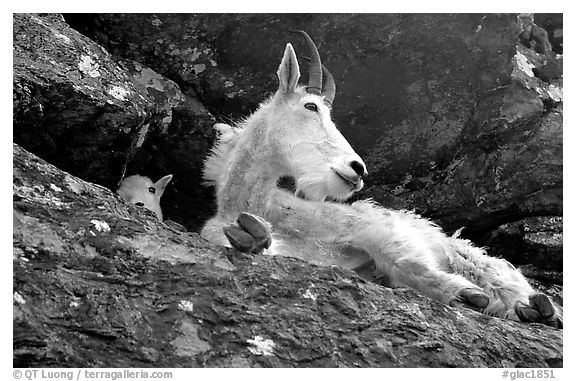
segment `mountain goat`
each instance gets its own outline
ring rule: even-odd
[[[163,222],[163,216],[160,204],[160,199],[167,185],[171,180],[173,176],[171,174],[163,177],[155,183],[148,177],[138,175],[134,175],[124,178],[116,192],[120,197],[137,206],[144,207],[154,212],[159,220]]]
[[[483,249],[473,246],[470,241],[447,235],[434,223],[411,212],[386,209],[369,200],[355,202],[350,205],[339,203],[363,187],[363,178],[367,173],[365,165],[331,120],[331,108],[336,88],[332,76],[321,63],[319,54],[313,42],[305,32],[299,31],[304,37],[310,51],[310,78],[307,87],[298,85],[300,70],[293,47],[288,42],[278,71],[279,87],[275,94],[261,105],[250,117],[235,126],[216,124],[220,136],[205,164],[204,179],[216,187],[218,213],[205,224],[200,235],[213,242],[234,247],[240,251],[297,257],[312,263],[356,269],[371,261],[392,286],[410,287],[425,295],[451,305],[462,303],[490,315],[528,322],[541,322],[558,327],[562,326],[560,313],[546,295],[535,292],[521,273],[505,260],[488,256]],[[279,188],[278,179],[284,176],[292,177],[295,182],[296,193]]]

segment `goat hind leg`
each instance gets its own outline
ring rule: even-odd
[[[480,310],[489,303],[489,296],[476,284],[458,274],[453,274],[445,271],[439,266],[445,251],[445,241],[446,237],[436,225],[409,212],[400,212],[383,209],[368,203],[355,204],[355,209],[360,212],[360,222],[352,233],[343,237],[352,246],[363,249],[374,261],[378,270],[384,273],[394,286],[408,286],[423,294],[451,305],[462,303]]]
[[[396,284],[410,287],[418,291],[423,294],[453,306],[463,304],[478,310],[485,308],[489,302],[489,296],[483,292],[481,288],[459,275],[447,273],[423,262],[416,261],[412,259],[401,259],[391,267],[389,271]]]
[[[536,292],[530,285],[522,274],[512,265],[504,259],[492,257],[486,254],[484,250],[474,246],[467,240],[454,237],[449,237],[450,246],[454,249],[452,258],[453,270],[457,273],[463,274],[473,282],[479,285],[491,298],[490,303],[485,310],[488,314],[526,322],[540,322],[554,327],[561,328],[563,324],[560,308],[554,305],[550,298],[544,294]]]

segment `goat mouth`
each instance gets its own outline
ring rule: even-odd
[[[332,169],[338,177],[342,180],[352,188],[352,190],[356,189],[361,180],[360,178],[355,178],[353,179],[346,176],[342,174],[336,170],[332,168]]]

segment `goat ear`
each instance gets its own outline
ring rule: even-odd
[[[297,86],[300,75],[299,67],[294,49],[289,42],[286,46],[282,61],[277,72],[279,80],[279,91],[286,93],[293,92]]]
[[[162,195],[167,185],[171,180],[173,176],[174,175],[170,174],[163,177],[154,184],[156,189],[157,189],[157,195],[158,197]]]

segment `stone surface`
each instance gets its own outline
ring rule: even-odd
[[[138,139],[144,132],[149,113],[149,103],[135,88],[131,80],[104,48],[69,27],[59,15],[13,14],[13,103],[14,141],[58,166],[86,179],[111,187],[116,186],[122,175],[129,157],[135,152]]]
[[[165,215],[193,231],[199,230],[203,223],[215,213],[212,189],[202,186],[202,164],[209,151],[214,135],[212,127],[216,120],[199,101],[184,94],[177,84],[152,70],[134,61],[122,61],[124,67],[138,89],[152,100],[155,112],[145,139],[138,150],[128,163],[126,174],[144,174],[156,180],[167,174],[174,174],[173,179],[162,198],[162,206]]]
[[[184,94],[176,83],[135,61],[114,59],[106,50],[68,26],[59,15],[14,14],[14,141],[58,166],[80,177],[115,190],[123,176],[137,173],[157,179],[169,173],[175,175],[163,198],[162,205],[168,217],[192,230],[197,230],[213,212],[212,191],[201,186],[202,159],[206,156],[212,142],[214,118],[198,100]]]
[[[331,267],[318,267],[293,258],[243,255],[208,243],[195,234],[178,232],[158,221],[152,213],[124,202],[105,188],[82,180],[58,169],[14,144],[13,169],[13,367],[399,367],[555,367],[563,364],[562,331],[539,324],[523,324],[491,317],[460,307],[450,307],[403,289],[389,289],[364,281],[352,272]]]
[[[502,225],[496,230],[491,233],[487,240],[488,244],[494,248],[492,251],[494,255],[503,256],[508,260],[519,265],[531,264],[542,270],[559,272],[563,271],[563,217],[550,216],[552,217],[532,217],[511,223]]]

